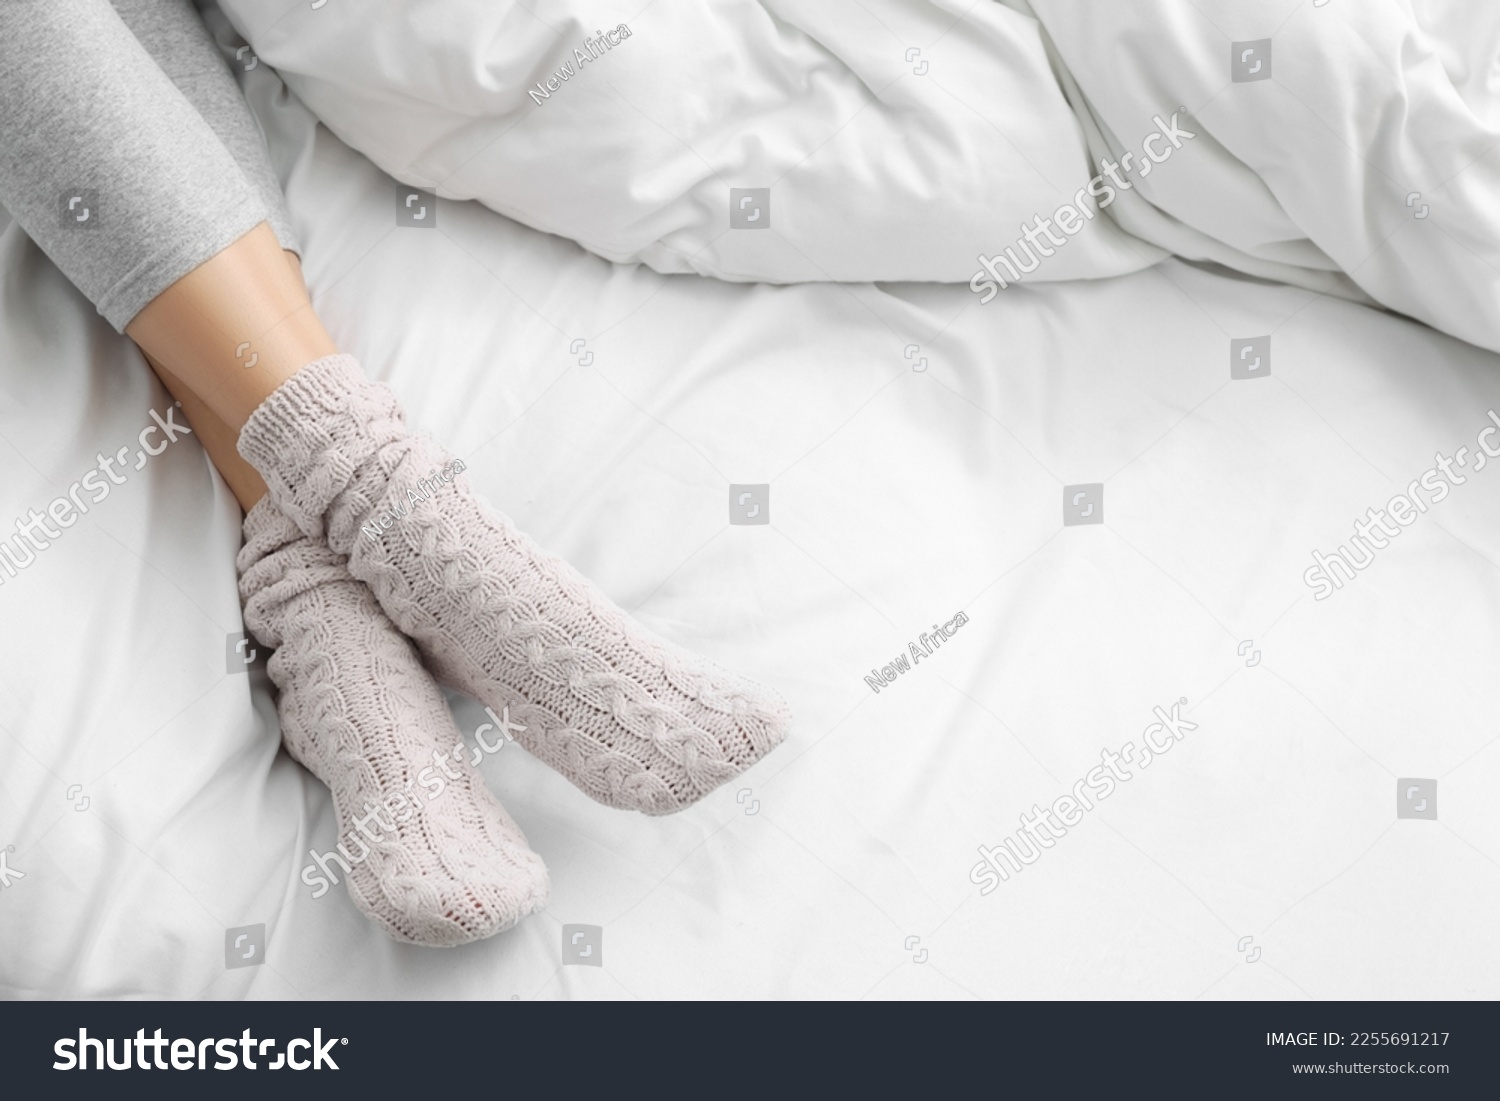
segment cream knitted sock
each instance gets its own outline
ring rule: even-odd
[[[419,645],[430,668],[446,681],[496,709],[507,706],[523,727],[516,740],[606,805],[659,814],[679,810],[743,770],[785,738],[790,716],[781,698],[655,636],[636,623],[565,562],[543,551],[471,491],[458,463],[430,441],[409,432],[390,388],[366,380],[352,356],[331,356],[306,366],[262,404],[241,431],[239,451],[264,476],[279,507],[310,535],[325,534],[331,547],[349,556],[349,571],[368,584],[393,622]]]
[[[408,642],[381,611],[368,588],[349,574],[342,556],[302,533],[267,497],[251,509],[244,522],[245,544],[238,557],[245,624],[263,644],[275,650],[267,670],[278,689],[283,741],[290,753],[332,790],[340,844],[323,862],[336,884],[341,865],[354,904],[397,940],[435,946],[456,945],[500,933],[545,904],[549,892],[546,869],[521,832],[477,776],[443,696]]]

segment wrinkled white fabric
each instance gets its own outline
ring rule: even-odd
[[[1035,22],[996,4],[886,0],[842,4],[747,0],[650,5],[628,24],[630,37],[592,60],[585,40],[618,25],[622,10],[584,0],[551,3],[542,14],[488,0],[408,0],[389,4],[267,5],[257,0],[228,0],[222,7],[256,51],[336,134],[397,179],[448,198],[475,199],[524,224],[569,238],[606,259],[739,281],[898,280],[969,281],[978,251],[1015,238],[1021,221],[1048,214],[1085,187],[1093,173],[1080,127],[1052,76]],[[1148,266],[1164,254],[1099,219],[1044,264],[1036,279],[1053,280],[1121,274]],[[770,188],[761,232],[730,228],[731,189]]]
[[[1170,103],[1186,107],[1200,135],[1169,166],[1137,185],[1144,202],[1118,205],[1113,212],[1132,233],[1188,259],[1210,259],[1258,276],[1370,299],[1482,347],[1500,351],[1500,157],[1500,70],[1496,64],[1500,9],[1484,0],[1400,0],[1316,5],[1279,0],[1143,0],[1121,5],[1077,0],[1029,0],[1058,53],[1095,148],[1101,136],[1116,150],[1131,145],[1141,116]],[[1230,76],[1233,47],[1270,38],[1269,79],[1233,81]]]
[[[1170,253],[1396,310],[1485,348],[1500,349],[1500,157],[1500,78],[1493,63],[1500,11],[1480,0],[1393,0],[1315,5],[1287,0],[1149,0],[1126,4],[1042,0],[970,5],[951,0],[804,5],[778,0],[648,7],[621,44],[583,64],[571,52],[607,24],[601,7],[576,0],[550,8],[545,23],[518,6],[467,0],[404,0],[375,16],[353,5],[266,7],[249,0],[225,0],[224,9],[260,53],[339,136],[398,179],[452,198],[474,198],[520,222],[570,238],[608,259],[740,281],[971,281],[979,258],[1016,243],[1023,226],[1071,201],[1109,159],[1139,148],[1174,110],[1195,135],[1047,256],[1026,281],[1106,277],[1146,267]],[[729,228],[730,188],[770,188],[767,233]],[[1270,38],[1269,80],[1232,81],[1231,45]],[[539,102],[528,94],[567,63],[575,71]]]

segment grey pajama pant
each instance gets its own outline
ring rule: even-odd
[[[0,0],[0,204],[119,332],[161,291],[265,220],[286,249],[300,250],[260,131],[227,65],[190,0]]]

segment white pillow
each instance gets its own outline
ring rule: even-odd
[[[998,5],[910,0],[654,2],[633,17],[620,5],[568,0],[527,8],[491,0],[309,0],[271,5],[262,0],[219,0],[238,30],[328,127],[398,180],[455,199],[475,199],[520,222],[567,237],[605,258],[736,281],[972,281],[979,256],[1016,243],[1022,225],[1069,202],[1093,177],[1082,132],[1050,71],[1034,20]],[[1149,266],[1165,253],[1132,239],[1108,219],[1093,216],[1026,279],[1052,280],[1113,275]],[[765,189],[735,197],[744,228],[731,228],[731,189]]]

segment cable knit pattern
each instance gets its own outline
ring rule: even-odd
[[[790,719],[781,698],[657,637],[632,620],[571,566],[543,550],[475,495],[460,472],[450,482],[433,476],[452,467],[452,458],[431,441],[409,432],[390,388],[366,380],[351,356],[332,356],[307,365],[260,406],[240,433],[240,453],[263,474],[277,503],[309,534],[325,533],[331,547],[349,556],[349,571],[368,584],[392,621],[416,642],[436,675],[526,725],[516,739],[594,798],[608,805],[659,815],[679,810],[739,773],[784,739]]]
[[[246,625],[263,645],[276,649],[267,669],[278,690],[283,739],[289,753],[331,788],[349,893],[358,907],[398,941],[448,947],[500,933],[546,903],[549,884],[544,864],[474,770],[443,696],[411,646],[380,609],[367,586],[351,577],[343,556],[307,536],[266,497],[244,520],[245,544],[238,558]],[[327,866],[337,877],[345,872],[332,857]]]

